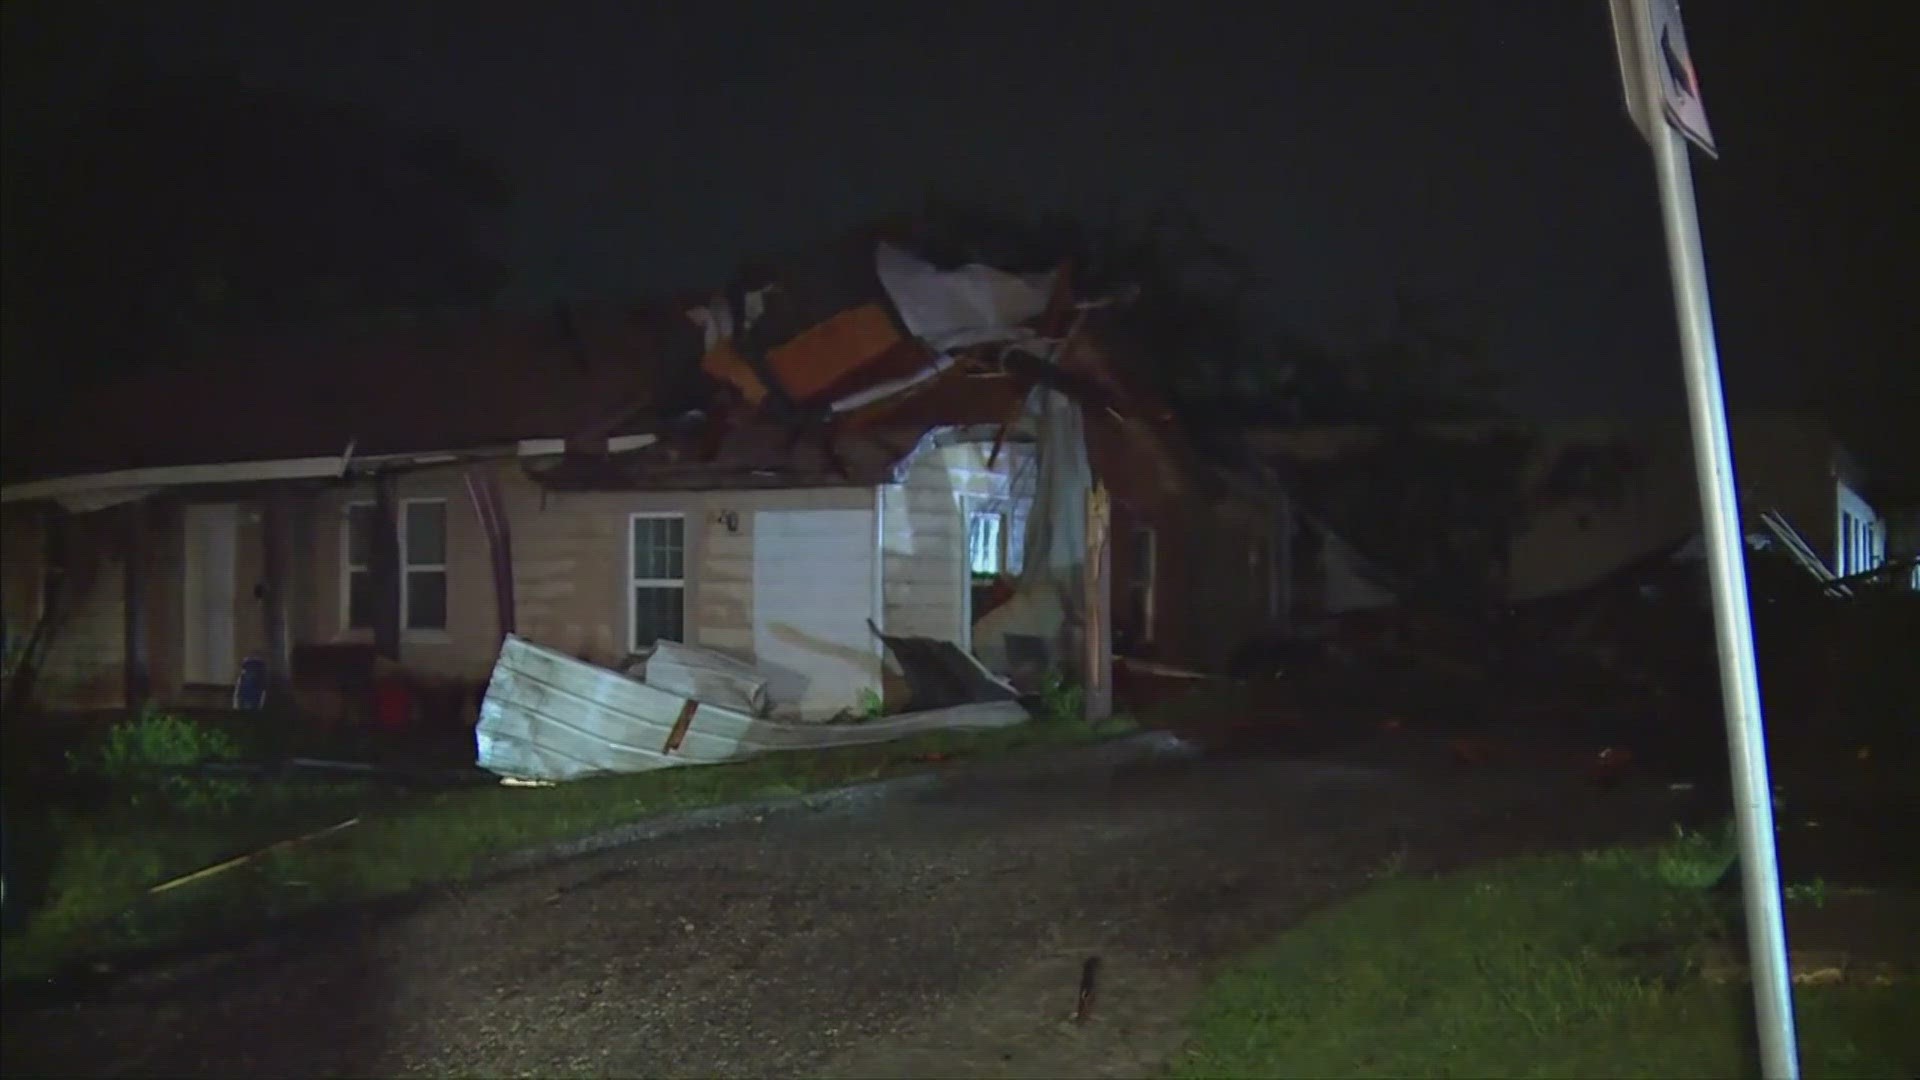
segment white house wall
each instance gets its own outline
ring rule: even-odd
[[[746,491],[580,492],[545,491],[513,466],[498,474],[512,550],[517,633],[526,638],[592,663],[615,666],[629,653],[628,534],[633,514],[681,514],[685,520],[685,636],[688,642],[715,648],[749,662],[755,661],[755,512],[759,510],[864,509],[871,523],[875,495],[872,488]],[[466,492],[463,471],[451,468],[410,474],[396,480],[395,499],[439,497],[447,499],[448,627],[444,633],[403,634],[400,657],[408,669],[478,681],[487,678],[499,645],[491,567],[485,537]],[[318,641],[370,640],[370,634],[345,630],[340,595],[342,529],[346,503],[371,497],[371,487],[343,487],[328,498],[318,514],[313,545]],[[869,527],[862,556],[871,568],[874,533]]]
[[[973,650],[998,672],[1007,668],[996,642],[979,640],[973,620],[967,522],[969,512],[1000,513],[1009,571],[1021,567],[1023,540],[1034,492],[1033,445],[1014,441],[1003,445],[996,459],[990,442],[963,442],[929,447],[915,457],[901,483],[882,487],[884,606],[889,633],[950,640]],[[890,681],[888,695],[891,702],[902,687]]]

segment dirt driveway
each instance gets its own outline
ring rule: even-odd
[[[1381,873],[1411,872],[1548,844],[1588,842],[1664,826],[1670,811],[1652,791],[1601,792],[1556,776],[1454,775],[1363,750],[1309,758],[1186,759],[1116,767],[1073,759],[968,772],[937,791],[871,808],[812,812],[646,843],[424,901],[397,915],[267,940],[252,953],[172,966],[68,1005],[7,1015],[6,1074],[475,1075],[1142,1075],[1179,1047],[1181,1014],[1213,962]],[[1093,1018],[1069,1023],[1085,959],[1101,956]]]

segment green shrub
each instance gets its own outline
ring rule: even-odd
[[[130,805],[141,809],[166,807],[195,811],[225,811],[246,789],[244,782],[167,773],[165,768],[237,760],[241,753],[230,735],[215,727],[149,706],[138,719],[120,723],[110,729],[100,747],[91,754],[68,754],[70,767],[77,772],[94,774],[124,792]]]
[[[1057,670],[1049,673],[1040,690],[1040,719],[1046,722],[1063,723],[1080,721],[1085,716],[1085,692],[1083,687],[1068,683],[1063,675]]]
[[[1731,822],[1726,822],[1711,832],[1688,832],[1678,825],[1674,825],[1674,838],[1661,847],[1657,855],[1656,866],[1658,877],[1669,885],[1685,888],[1708,888],[1719,882],[1728,872],[1738,855],[1736,839]]]

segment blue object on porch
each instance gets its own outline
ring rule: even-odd
[[[239,675],[236,681],[233,696],[233,708],[237,710],[258,710],[264,706],[267,692],[268,674],[265,660],[257,656],[249,656],[242,661]]]

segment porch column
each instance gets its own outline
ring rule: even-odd
[[[151,688],[149,643],[147,637],[148,608],[147,604],[148,510],[146,500],[140,499],[129,504],[124,510],[123,559],[123,660],[124,704],[129,711],[137,711],[144,707]]]
[[[261,599],[270,675],[275,684],[283,682],[290,673],[290,647],[288,583],[290,520],[289,500],[286,494],[277,491],[267,497],[263,510],[262,547],[263,590]]]
[[[286,557],[282,567],[283,610],[287,636],[288,676],[292,675],[291,652],[297,646],[314,640],[316,632],[316,561],[334,552],[322,553],[316,546],[317,497],[313,491],[302,488],[290,494],[285,511],[285,541],[282,547]]]
[[[1113,704],[1112,669],[1112,627],[1110,593],[1111,504],[1105,484],[1097,482],[1088,492],[1086,518],[1086,555],[1082,579],[1085,585],[1085,613],[1083,685],[1085,689],[1085,717],[1096,722],[1111,717]]]
[[[380,477],[377,483],[370,568],[376,594],[374,637],[378,654],[392,661],[400,660],[400,596],[401,580],[396,501],[391,477]]]

